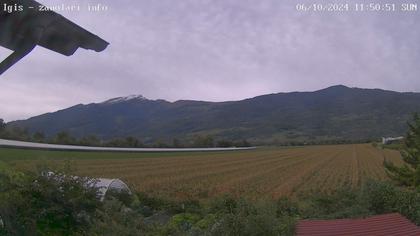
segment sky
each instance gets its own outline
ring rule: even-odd
[[[295,91],[313,91],[334,85],[343,84],[350,87],[377,88],[399,91],[420,92],[420,11],[410,12],[354,12],[304,12],[296,10],[296,4],[327,3],[335,2],[349,3],[352,8],[356,1],[350,0],[337,1],[285,0],[78,0],[38,0],[49,6],[80,4],[83,9],[74,12],[60,11],[62,15],[109,42],[110,46],[102,53],[80,49],[70,58],[39,47],[0,77],[0,117],[8,121],[27,118],[37,115],[62,109],[81,103],[100,102],[116,97],[140,94],[150,99],[164,99],[170,101],[189,99],[213,101],[239,100],[264,94]],[[90,13],[86,8],[87,4],[105,6],[109,9]],[[11,52],[0,47],[0,59],[4,58]],[[400,1],[395,1],[398,9]]]

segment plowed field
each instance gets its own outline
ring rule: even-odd
[[[4,159],[20,168],[28,168],[43,159],[54,162],[60,162],[64,159],[71,159],[78,174],[97,177],[119,178],[125,181],[134,189],[146,192],[156,196],[180,199],[192,197],[202,199],[225,193],[257,197],[261,196],[270,197],[277,197],[283,195],[307,194],[313,192],[330,192],[341,186],[350,186],[356,188],[369,178],[376,179],[387,179],[382,163],[384,158],[397,163],[401,163],[399,152],[379,149],[368,144],[358,145],[313,146],[298,148],[264,148],[251,151],[204,153],[167,153],[163,154],[107,153],[55,152],[42,151],[14,150],[15,154],[20,153],[17,157]],[[0,149],[0,161],[6,153],[6,149]]]

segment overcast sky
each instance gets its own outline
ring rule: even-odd
[[[293,91],[311,91],[338,84],[342,84],[353,87],[378,88],[401,91],[420,91],[420,11],[412,13],[357,13],[298,12],[295,8],[297,2],[312,2],[305,0],[132,0],[39,0],[47,5],[100,3],[109,7],[108,11],[93,13],[83,9],[79,12],[59,12],[69,19],[111,43],[108,49],[101,53],[80,49],[73,57],[66,57],[39,47],[0,78],[0,117],[8,121],[26,118],[36,115],[57,110],[81,103],[100,102],[114,97],[141,94],[150,99],[165,99],[171,101],[186,99],[218,101],[243,99],[269,93]],[[9,52],[0,48],[0,59],[6,57]]]

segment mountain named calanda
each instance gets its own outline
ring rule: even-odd
[[[8,125],[28,128],[31,133],[39,131],[51,137],[61,131],[65,131],[76,137],[95,135],[105,140],[114,138],[131,136],[139,138],[145,142],[158,140],[169,141],[175,138],[183,140],[191,139],[197,136],[210,135],[218,139],[237,140],[245,139],[257,143],[280,143],[290,141],[348,140],[377,139],[383,136],[399,136],[404,134],[406,130],[406,123],[410,118],[413,112],[420,111],[420,93],[402,93],[377,89],[370,89],[350,88],[340,85],[313,92],[302,92],[282,93],[265,95],[240,101],[222,102],[182,101],[170,102],[163,100],[149,100],[141,96],[124,97],[112,99],[102,103],[74,106],[67,109],[34,117],[26,120],[12,122]]]

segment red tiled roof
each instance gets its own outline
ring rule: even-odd
[[[327,220],[302,220],[297,223],[297,236],[333,236],[356,235],[360,236],[364,235],[373,236],[393,235],[400,236],[420,236],[420,227],[417,226],[404,217],[397,213],[390,214],[387,214],[374,216],[362,219],[349,219]]]

